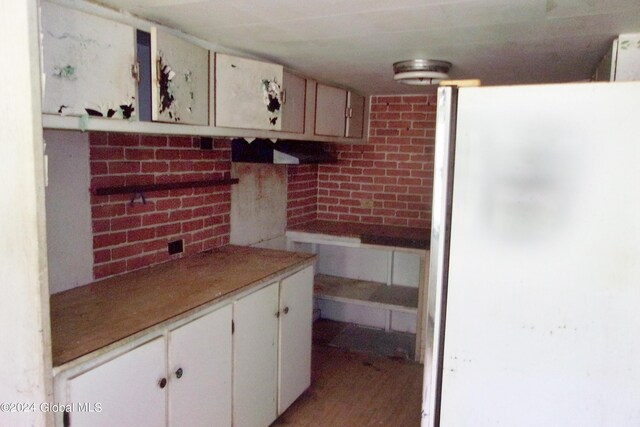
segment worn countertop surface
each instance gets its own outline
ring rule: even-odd
[[[245,288],[310,263],[315,255],[229,245],[225,247],[114,277],[52,295],[50,301],[53,366],[59,366],[63,364],[205,304],[233,295]]]
[[[322,221],[316,220],[302,224],[288,227],[289,231],[301,232],[336,236],[357,238],[360,239],[361,243],[388,246],[422,249],[429,249],[430,237],[430,230],[428,229],[369,224],[346,222]]]

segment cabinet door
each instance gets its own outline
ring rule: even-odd
[[[280,299],[279,358],[278,414],[283,413],[310,385],[311,363],[313,293],[313,267],[309,267],[281,281]]]
[[[215,126],[220,127],[277,130],[281,130],[281,94],[283,79],[283,67],[279,65],[216,53],[215,58]]]
[[[250,427],[269,426],[276,418],[277,373],[278,295],[278,283],[274,283],[239,300],[234,303],[234,320],[235,330],[234,334],[233,401],[233,427]]]
[[[283,76],[282,117],[282,123],[281,130],[294,133],[304,133],[305,119],[306,87],[306,79],[291,73],[284,71]]]
[[[166,387],[160,388],[159,381],[165,377],[166,352],[165,339],[161,337],[134,349],[114,359],[69,380],[67,386],[68,403],[93,405],[99,402],[101,409],[100,413],[83,410],[75,410],[70,413],[70,425],[77,427],[147,426],[152,427],[166,425]]]
[[[232,340],[231,333],[232,307],[230,305],[217,310],[169,332],[169,423],[171,427],[183,426],[187,427],[208,426],[231,426],[231,374]]]
[[[363,133],[365,99],[364,97],[353,92],[349,91],[348,94],[346,128],[346,137],[353,138],[363,138]]]
[[[316,87],[315,135],[330,136],[344,136],[346,120],[345,116],[347,96],[347,91],[337,88],[318,83],[317,82]]]
[[[43,59],[42,69],[44,80],[44,98],[42,108],[44,113],[67,115],[86,115],[116,118],[129,118],[135,115],[137,107],[136,98],[136,84],[131,72],[131,68],[135,57],[134,29],[129,26],[47,2],[41,2]]]
[[[152,26],[151,30],[152,92],[152,120],[156,121],[200,125],[208,125],[209,121],[209,51]]]

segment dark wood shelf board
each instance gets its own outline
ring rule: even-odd
[[[240,180],[236,178],[226,178],[228,179],[176,182],[139,185],[122,186],[116,187],[103,187],[92,189],[93,194],[100,196],[108,195],[121,194],[142,193],[154,191],[161,191],[188,188],[197,188],[214,186],[229,185],[237,184]]]

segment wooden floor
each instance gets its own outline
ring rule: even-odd
[[[421,400],[423,365],[410,361],[363,354],[331,347],[326,345],[344,326],[340,323],[321,320],[314,323],[314,338],[312,368],[312,386],[271,426],[348,427],[381,426],[408,427],[418,427],[420,423]]]

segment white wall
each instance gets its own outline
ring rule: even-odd
[[[44,214],[44,177],[41,133],[39,56],[38,43],[37,0],[5,0],[0,15],[0,48],[3,73],[0,85],[3,101],[0,105],[0,280],[2,291],[0,305],[0,402],[31,403],[35,405],[51,400],[51,364]],[[0,426],[40,426],[52,422],[51,414],[35,410],[16,413],[0,411]]]
[[[88,134],[75,131],[45,130],[44,135],[48,168],[48,182],[45,193],[46,203],[47,246],[50,292],[55,293],[86,284],[93,280],[93,256],[91,214],[89,187],[90,182]]]

